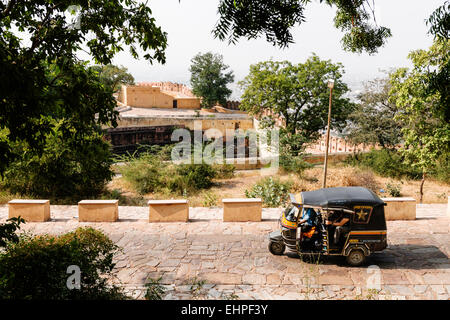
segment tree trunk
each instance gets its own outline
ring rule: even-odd
[[[423,188],[425,180],[426,175],[424,171],[422,177],[422,178],[420,186],[420,203],[422,203],[423,199]]]

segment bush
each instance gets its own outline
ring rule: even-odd
[[[450,154],[444,154],[438,159],[436,168],[433,170],[432,175],[434,178],[440,181],[449,183],[450,179]]]
[[[210,165],[205,163],[199,164],[175,164],[163,163],[158,156],[146,153],[138,157],[131,158],[129,162],[120,168],[122,174],[125,181],[129,182],[136,191],[141,194],[145,194],[151,192],[174,192],[180,195],[184,195],[188,192],[194,192],[203,189],[209,189],[213,184],[213,179],[216,175],[215,169]]]
[[[346,162],[351,165],[356,166],[366,167],[371,169],[378,174],[385,177],[398,178],[406,177],[413,179],[421,179],[422,174],[419,170],[415,169],[411,166],[404,163],[402,156],[397,152],[383,149],[381,150],[372,150],[367,153],[363,153],[347,158]]]
[[[286,205],[289,199],[289,191],[292,185],[292,182],[283,182],[278,179],[273,179],[272,177],[268,177],[263,179],[257,183],[249,190],[245,190],[245,194],[247,198],[261,198],[265,206],[272,207],[278,207]]]
[[[149,154],[144,154],[137,158],[134,158],[120,169],[120,170],[125,181],[129,182],[136,191],[141,194],[144,194],[158,190],[161,186],[162,180],[162,174],[163,168],[162,163],[158,158],[154,157]]]
[[[279,159],[279,164],[282,169],[286,172],[289,173],[294,173],[298,175],[300,175],[307,169],[312,167],[313,165],[310,164],[303,160],[304,159],[300,156],[281,155]]]
[[[175,146],[175,144],[169,144],[167,145],[139,145],[137,151],[138,155],[140,153],[147,153],[151,155],[157,156],[161,161],[169,161],[171,160],[171,156],[172,150]]]
[[[203,162],[202,164],[183,164],[175,166],[175,175],[167,175],[168,182],[166,183],[171,192],[176,192],[181,195],[184,195],[188,192],[194,192],[203,189],[209,189],[213,184],[213,178],[215,177],[216,173],[212,166]]]
[[[10,243],[15,243],[19,242],[19,237],[16,233],[15,234],[16,230],[20,229],[20,225],[21,223],[25,223],[25,220],[19,217],[20,218],[13,218],[7,219],[7,223],[1,224],[0,225],[0,248],[5,247]]]
[[[124,299],[125,295],[119,287],[108,284],[114,264],[113,257],[120,250],[108,237],[101,232],[90,228],[79,228],[74,231],[60,236],[54,236],[46,235],[23,238],[18,243],[9,245],[5,253],[0,255],[0,299]],[[81,288],[69,290],[67,283],[70,276],[67,272],[70,265],[77,265],[81,271]]]
[[[400,197],[401,195],[401,185],[393,182],[388,182],[386,185],[386,190],[390,196],[395,197]]]
[[[104,189],[107,183],[114,177],[110,167],[112,163],[110,159],[110,145],[103,140],[103,135],[99,132],[86,136],[82,136],[69,141],[64,139],[62,131],[69,129],[63,127],[65,123],[61,122],[55,123],[55,128],[45,136],[44,150],[40,156],[29,150],[25,143],[12,143],[14,152],[17,156],[15,161],[8,166],[2,183],[10,192],[33,197],[40,197],[53,199],[64,198],[72,198],[76,201],[86,197],[98,196]]]
[[[216,173],[215,178],[220,179],[230,179],[234,177],[235,171],[236,169],[234,165],[230,164],[215,164],[212,166]]]
[[[217,202],[218,200],[216,194],[212,192],[208,191],[203,194],[203,198],[202,205],[205,207],[213,207],[217,206]]]

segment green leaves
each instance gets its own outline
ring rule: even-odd
[[[126,68],[122,66],[120,67],[109,64],[111,65],[99,66],[94,66],[90,68],[96,71],[99,77],[102,84],[106,86],[112,90],[112,92],[116,92],[121,89],[121,85],[134,85],[134,77],[130,74]]]
[[[434,169],[440,156],[450,153],[450,125],[447,120],[448,106],[444,104],[440,92],[429,92],[429,70],[433,68],[439,68],[443,65],[448,65],[450,59],[448,42],[436,41],[428,51],[422,50],[412,51],[409,56],[415,66],[412,70],[400,69],[393,73],[390,80],[392,87],[390,94],[391,101],[397,104],[400,110],[396,117],[403,125],[402,132],[404,136],[405,143],[401,151],[412,166],[419,168],[423,173],[428,173]]]
[[[437,8],[427,20],[426,22],[429,27],[429,33],[433,34],[436,38],[444,40],[449,40],[450,36],[450,1],[446,1],[442,6]]]
[[[389,101],[389,95],[390,87],[389,78],[376,79],[365,83],[363,92],[358,97],[359,102],[354,112],[350,114],[351,125],[349,125],[347,135],[354,144],[368,143],[371,144],[378,144],[384,148],[393,149],[400,143],[402,138],[401,129],[401,123],[394,118],[398,111],[396,104]]]
[[[126,298],[121,288],[111,283],[113,279],[112,271],[114,267],[113,257],[121,251],[119,247],[103,233],[91,228],[79,228],[71,232],[58,236],[43,235],[25,238],[7,248],[5,252],[0,255],[0,299],[49,299],[53,300],[84,299],[88,300],[105,299],[122,299]],[[67,285],[67,280],[70,275],[66,272],[71,265],[79,266],[80,270],[80,290],[70,290]]]
[[[286,205],[289,199],[289,194],[288,194],[292,184],[291,182],[283,182],[278,179],[274,179],[273,177],[268,177],[263,179],[254,185],[252,187],[250,190],[245,190],[245,194],[247,198],[261,198],[265,206],[270,207],[278,207]]]
[[[331,121],[333,128],[338,130],[343,128],[348,115],[353,109],[353,104],[344,96],[349,90],[347,86],[341,79],[344,70],[341,64],[334,64],[328,60],[322,60],[314,54],[306,62],[295,65],[287,61],[280,62],[272,61],[266,61],[250,66],[250,73],[244,80],[239,83],[244,92],[242,96],[241,108],[255,115],[263,115],[267,118],[263,121],[265,125],[274,125],[276,121],[269,121],[279,118],[283,121],[285,127],[281,133],[280,140],[284,136],[290,140],[289,144],[294,152],[298,152],[304,144],[317,139],[320,130],[325,128],[327,124],[329,97],[329,90],[327,86],[328,79],[334,79],[332,116]]]
[[[343,0],[329,0],[328,3],[337,7],[336,17],[334,18],[335,27],[342,31],[346,32],[341,41],[344,50],[357,53],[365,52],[369,54],[373,54],[377,53],[378,49],[384,45],[386,41],[391,35],[390,29],[376,24],[376,18],[374,12],[374,7],[371,7],[370,2],[359,0],[355,1]],[[372,19],[374,24],[370,23]]]
[[[16,233],[15,234],[16,230],[20,229],[20,224],[26,223],[25,222],[25,220],[19,216],[18,218],[14,217],[9,219],[7,219],[6,223],[0,224],[0,248],[5,247],[10,243],[15,243],[19,242],[19,237]]]
[[[305,21],[304,10],[310,0],[221,0],[218,9],[220,17],[213,31],[213,36],[223,41],[227,39],[229,43],[235,43],[241,38],[253,39],[263,35],[269,43],[283,48],[294,42],[290,29],[297,25],[301,25]],[[359,0],[320,0],[324,3],[337,8],[336,15],[334,20],[336,28],[346,32],[342,40],[343,49],[353,52],[375,54],[391,35],[390,29],[377,25],[374,10],[369,1]],[[369,23],[372,19],[374,24]]]
[[[225,105],[229,96],[231,95],[232,91],[227,88],[227,84],[234,82],[234,76],[232,71],[226,71],[229,67],[223,63],[223,56],[219,54],[214,54],[209,52],[204,54],[199,53],[192,58],[190,67],[192,91],[197,96],[202,97],[202,105],[208,108],[212,107],[217,103]]]
[[[253,39],[262,34],[266,36],[266,40],[274,45],[285,47],[294,40],[289,29],[295,25],[302,23],[304,19],[303,11],[304,9],[302,1],[294,0],[221,0],[218,9],[220,18],[213,31],[214,37],[224,40],[228,38],[229,43],[236,43],[239,38],[244,37],[248,39]]]
[[[150,62],[165,62],[165,49],[167,45],[167,35],[156,24],[149,7],[134,0],[111,0],[63,1],[9,1],[0,3],[0,76],[2,80],[0,85],[0,129],[8,128],[6,140],[13,144],[15,141],[24,142],[31,151],[41,156],[45,148],[46,136],[52,132],[54,120],[63,120],[68,129],[61,127],[59,131],[64,135],[64,139],[80,141],[93,133],[98,125],[116,126],[118,113],[114,109],[117,105],[112,95],[114,90],[104,85],[96,72],[88,68],[86,63],[76,57],[82,50],[89,55],[90,60],[103,65],[109,64],[116,53],[128,48],[134,57],[139,57],[138,50],[144,50],[143,57]],[[0,172],[4,171],[14,156],[2,139],[0,145],[2,151]],[[13,28],[27,32],[30,41],[20,41],[19,35],[12,31]],[[74,25],[66,16],[73,18],[71,12],[75,14],[78,24]]]
[[[42,154],[38,154],[28,147],[25,142],[10,144],[16,158],[5,171],[3,185],[12,192],[31,196],[58,199],[67,197],[78,201],[85,197],[96,196],[104,190],[105,185],[112,177],[109,144],[103,141],[101,131],[76,139],[75,130],[68,121],[53,122],[51,132],[45,136]]]

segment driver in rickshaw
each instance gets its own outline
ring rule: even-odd
[[[316,227],[316,222],[317,212],[312,208],[304,208],[303,211],[302,219],[298,222],[300,226],[301,224],[302,230],[301,228],[302,234],[301,232],[302,237],[305,236],[309,238],[311,238],[315,231]]]

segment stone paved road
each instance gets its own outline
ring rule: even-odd
[[[123,255],[117,257],[116,274],[118,279],[135,298],[143,298],[145,279],[162,277],[161,283],[166,287],[166,299],[236,299],[450,299],[450,218],[445,215],[446,204],[417,205],[417,221],[388,221],[388,248],[381,253],[374,254],[364,267],[352,268],[345,265],[342,258],[332,258],[314,263],[306,262],[289,253],[283,256],[272,256],[267,249],[269,232],[276,229],[279,209],[263,209],[263,222],[223,223],[221,219],[221,208],[191,208],[191,221],[187,223],[148,223],[148,209],[144,207],[119,207],[120,221],[115,223],[78,223],[76,206],[51,206],[52,221],[44,223],[27,223],[23,229],[36,234],[43,233],[59,234],[70,231],[80,226],[91,226],[102,230],[124,249]],[[0,223],[7,219],[7,206],[0,206]],[[371,288],[377,277],[382,280],[380,290]],[[190,289],[194,282],[198,290]]]

